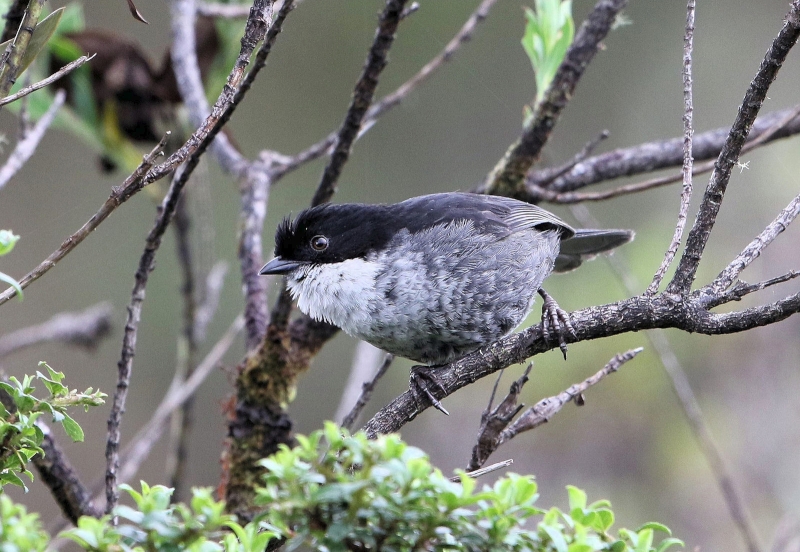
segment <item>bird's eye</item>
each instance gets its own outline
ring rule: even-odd
[[[311,247],[316,251],[320,252],[326,250],[329,244],[328,238],[321,235],[317,235],[312,238],[310,242]]]

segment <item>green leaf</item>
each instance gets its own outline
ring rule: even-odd
[[[649,552],[653,542],[653,529],[643,529],[637,532],[639,541],[635,545],[635,552]]]
[[[636,529],[637,533],[645,529],[650,529],[655,531],[659,531],[665,533],[669,536],[672,536],[672,532],[667,526],[657,522],[648,522]]]
[[[84,442],[84,433],[82,429],[78,423],[73,420],[70,416],[64,414],[64,418],[61,422],[64,429],[68,436],[75,442]]]
[[[6,484],[12,484],[23,488],[27,493],[28,489],[24,482],[15,474],[9,471],[5,471],[0,474],[0,489]]]
[[[20,236],[16,235],[10,230],[0,230],[0,256],[6,255],[13,249],[15,244],[20,238]]]
[[[582,510],[586,508],[587,501],[587,497],[586,493],[582,490],[578,488],[568,484],[567,488],[569,499],[569,505],[570,511],[577,509]]]

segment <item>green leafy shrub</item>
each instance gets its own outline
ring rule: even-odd
[[[539,494],[533,477],[510,474],[476,492],[476,481],[461,473],[459,483],[452,482],[433,466],[423,452],[402,442],[397,435],[383,436],[372,442],[362,433],[352,435],[329,423],[324,430],[299,439],[299,446],[293,449],[286,447],[261,463],[268,471],[257,500],[265,509],[264,519],[287,541],[287,551],[303,545],[321,551],[368,550],[482,550],[588,552],[592,550],[661,552],[674,545],[683,545],[676,539],[668,538],[654,546],[655,531],[670,531],[661,524],[648,524],[635,531],[620,529],[617,536],[610,532],[615,518],[607,500],[588,504],[584,492],[574,487],[569,487],[570,509],[567,514],[556,508],[545,511],[534,506]],[[542,518],[536,523],[532,520],[534,516]]]
[[[172,489],[141,483],[141,493],[121,485],[133,500],[134,506],[118,505],[112,515],[120,520],[115,526],[111,516],[80,518],[78,526],[61,534],[84,549],[99,552],[135,551],[260,552],[274,539],[285,539],[285,551],[301,548],[323,552],[356,550],[397,551],[433,550],[437,551],[626,552],[662,552],[683,542],[670,537],[669,528],[653,522],[634,530],[620,529],[613,533],[614,515],[607,500],[588,504],[584,491],[568,486],[569,512],[554,508],[546,511],[536,507],[537,485],[532,477],[510,474],[477,492],[476,481],[461,472],[457,483],[446,478],[419,449],[406,445],[396,434],[369,441],[362,432],[351,436],[330,422],[323,430],[298,438],[299,446],[293,449],[286,447],[261,463],[269,470],[256,500],[264,509],[262,514],[244,527],[224,511],[225,503],[214,499],[210,489],[195,489],[190,504],[170,504]],[[44,550],[48,540],[36,517],[0,494],[0,550]],[[668,537],[656,543],[657,532],[667,533]]]
[[[39,365],[47,369],[48,376],[37,371],[36,376],[24,376],[22,382],[13,376],[6,381],[0,381],[0,391],[7,394],[14,408],[8,409],[0,403],[0,484],[0,488],[9,483],[26,488],[18,474],[23,474],[33,481],[33,475],[27,468],[28,462],[37,454],[45,454],[40,446],[44,438],[43,432],[36,424],[36,420],[44,413],[50,414],[53,421],[61,424],[69,437],[75,441],[83,441],[84,433],[79,424],[66,413],[68,407],[81,406],[87,409],[104,403],[105,394],[90,388],[82,393],[69,389],[61,383],[64,377],[64,373],[58,372],[42,361]],[[39,399],[33,395],[35,381],[41,381],[50,393],[49,398]]]

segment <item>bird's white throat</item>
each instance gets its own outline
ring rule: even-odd
[[[335,325],[352,335],[357,335],[370,321],[369,304],[377,299],[375,282],[379,267],[378,263],[362,259],[350,259],[337,263],[307,265],[299,268],[290,274],[287,282],[290,293],[301,311],[315,319],[322,320]]]

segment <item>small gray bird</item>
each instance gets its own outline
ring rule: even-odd
[[[426,364],[412,369],[412,390],[425,394],[437,408],[446,413],[422,380],[438,385],[430,369],[451,362],[512,332],[531,312],[537,292],[544,298],[543,323],[547,340],[557,339],[566,357],[565,332],[573,332],[567,315],[540,286],[549,273],[573,270],[586,258],[614,248],[633,239],[632,230],[576,230],[551,213],[539,207],[510,198],[455,192],[420,196],[393,205],[325,204],[302,211],[293,221],[287,218],[279,225],[275,240],[275,258],[261,269],[260,274],[286,274],[289,291],[302,312],[316,319],[325,321],[388,352]]]

